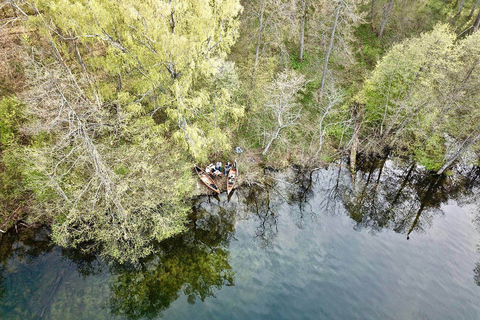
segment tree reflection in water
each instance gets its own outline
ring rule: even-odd
[[[29,267],[33,264],[38,264],[44,254],[50,252],[54,249],[49,237],[50,231],[45,227],[39,228],[23,228],[20,230],[12,230],[0,236],[0,301],[7,296],[7,289],[4,284],[5,275],[12,274],[28,274]],[[10,292],[19,299],[25,302],[21,309],[16,310],[19,318],[27,319],[33,316],[38,317],[48,309],[52,294],[55,293],[57,286],[50,282],[46,282],[42,284],[42,290],[46,293],[35,299],[30,299],[30,293],[25,291]],[[32,279],[20,279],[21,283],[26,283],[27,287],[31,286]],[[11,308],[11,301],[7,301],[4,307]],[[56,278],[57,284],[63,279],[59,274]],[[33,310],[37,314],[31,315],[30,310]],[[3,312],[0,308],[0,316]],[[15,259],[10,258],[15,257]]]
[[[367,229],[374,234],[384,229],[389,229],[406,235],[407,239],[415,232],[424,232],[430,226],[434,216],[442,214],[441,205],[463,192],[465,187],[461,184],[443,176],[432,175],[417,167],[414,163],[406,166],[399,166],[391,161],[382,160],[370,162],[366,170],[358,172],[354,183],[350,191],[344,193],[342,201],[349,215],[356,223],[355,229]]]
[[[112,268],[111,296],[109,304],[113,315],[131,319],[139,319],[144,318],[151,319],[159,317],[182,293],[186,295],[189,303],[195,303],[197,298],[203,301],[208,297],[215,297],[215,291],[220,289],[225,285],[230,286],[234,285],[234,273],[229,263],[229,241],[234,232],[234,216],[223,209],[217,214],[212,214],[201,207],[196,209],[195,215],[203,217],[193,222],[188,232],[182,236],[165,241],[158,245],[159,253],[142,262],[140,267],[130,268],[123,266],[119,266]]]
[[[278,209],[280,204],[278,191],[276,191],[276,186],[273,181],[268,188],[261,188],[257,186],[254,186],[248,189],[245,195],[245,200],[244,204],[249,212],[253,213],[259,222],[258,226],[255,233],[255,241],[260,247],[265,248],[271,247],[272,244],[278,234]]]
[[[135,266],[107,264],[98,260],[94,252],[85,253],[82,248],[65,250],[55,249],[64,258],[75,265],[78,272],[84,277],[108,272],[108,306],[111,317],[131,319],[158,318],[180,296],[185,295],[189,303],[215,296],[222,287],[234,285],[235,274],[230,264],[229,245],[234,236],[236,221],[253,217],[257,226],[253,236],[256,244],[263,248],[271,248],[278,235],[278,224],[282,214],[291,215],[299,229],[316,220],[320,214],[335,215],[346,214],[355,221],[355,230],[365,229],[374,234],[384,229],[390,229],[409,238],[426,231],[435,216],[443,214],[440,206],[453,199],[460,205],[476,204],[473,208],[480,210],[480,169],[472,168],[449,177],[440,177],[428,174],[414,164],[401,165],[385,159],[368,162],[356,173],[355,184],[351,180],[346,166],[332,166],[326,170],[310,170],[295,168],[290,172],[268,173],[266,183],[262,186],[243,187],[235,191],[230,202],[225,195],[199,198],[193,208],[190,226],[185,234],[156,245],[156,253]],[[26,269],[27,262],[53,250],[47,228],[23,230],[20,234],[10,233],[2,236],[0,244],[0,300],[5,294],[2,278],[13,269]],[[24,309],[48,314],[48,298],[55,294],[56,288],[72,277],[58,267],[49,284],[39,289],[39,296],[45,297]],[[480,260],[473,268],[475,284],[480,285]],[[480,232],[480,211],[475,213],[475,222]],[[4,271],[8,261],[9,270]]]

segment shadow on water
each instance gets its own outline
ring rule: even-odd
[[[213,297],[225,286],[235,286],[235,272],[230,264],[230,244],[235,238],[235,225],[241,220],[254,219],[256,226],[253,236],[255,244],[261,248],[271,248],[279,235],[279,219],[286,214],[290,215],[299,229],[317,220],[320,214],[335,216],[347,214],[354,222],[354,230],[367,230],[374,235],[384,229],[405,235],[407,239],[428,231],[435,216],[443,215],[442,206],[452,199],[461,205],[473,204],[476,209],[480,208],[480,169],[473,168],[450,177],[440,177],[429,174],[412,163],[404,165],[384,159],[364,163],[357,173],[354,185],[346,167],[341,165],[319,170],[292,169],[292,172],[267,172],[267,183],[262,186],[255,185],[238,189],[228,197],[225,193],[217,197],[200,197],[193,208],[187,233],[156,245],[156,253],[135,266],[103,263],[94,253],[86,253],[81,249],[63,249],[51,245],[48,228],[22,230],[19,234],[11,232],[1,236],[0,251],[0,314],[13,319],[53,318],[71,302],[68,293],[72,288],[84,286],[76,275],[85,281],[95,276],[100,280],[94,283],[105,288],[100,312],[97,304],[89,311],[99,319],[152,319],[160,317],[182,295],[191,304]],[[474,267],[474,282],[480,286],[480,261]],[[72,309],[70,313],[87,314],[89,309],[79,302],[78,311]],[[476,226],[480,230],[480,210],[474,214]]]

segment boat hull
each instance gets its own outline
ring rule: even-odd
[[[218,194],[220,194],[220,191],[218,187],[210,176],[209,177],[202,169],[197,166],[195,166],[195,170],[201,181],[211,190],[217,193]]]
[[[233,190],[235,186],[238,175],[238,170],[236,164],[235,165],[235,166],[230,169],[228,173],[227,180],[227,194],[229,195]]]

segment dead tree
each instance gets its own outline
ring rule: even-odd
[[[469,20],[474,14],[480,2],[480,0],[477,0],[472,8],[468,17]]]
[[[480,25],[480,9],[477,16],[477,17],[475,21],[472,29],[472,33],[476,32],[478,29]]]
[[[392,8],[393,6],[394,0],[390,0],[386,8],[385,9],[378,34],[378,37],[381,38],[383,34],[386,24]]]
[[[259,18],[259,27],[257,33],[256,47],[255,54],[254,65],[252,77],[251,87],[253,88],[255,84],[256,75],[259,57],[262,33],[264,28],[264,17],[266,4],[266,0],[263,0],[261,6],[261,10]]]
[[[294,124],[301,115],[302,108],[295,101],[298,92],[302,89],[305,84],[303,76],[295,74],[293,71],[286,71],[281,73],[270,87],[268,91],[269,97],[269,101],[266,108],[273,113],[276,121],[276,126],[269,140],[262,153],[264,155],[266,154],[274,141],[279,137],[281,130]]]
[[[333,46],[334,39],[338,21],[338,18],[340,14],[340,10],[343,3],[343,1],[339,1],[337,5],[337,7],[335,13],[334,25],[333,26],[328,49],[325,58],[322,75],[320,90],[319,97],[320,95],[320,99],[322,98],[325,80],[328,64],[329,59]]]
[[[437,175],[440,175],[458,159],[477,141],[480,136],[480,132],[478,132],[474,135],[473,133],[465,140],[463,142],[460,146],[456,153],[448,159],[444,165],[437,171]]]

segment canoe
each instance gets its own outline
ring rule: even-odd
[[[238,175],[238,173],[237,164],[235,160],[234,164],[230,170],[229,170],[227,178],[227,195],[229,195],[233,189],[235,185]]]
[[[195,170],[201,180],[208,188],[217,193],[220,194],[220,191],[218,187],[210,176],[203,171],[202,169],[195,165]]]

